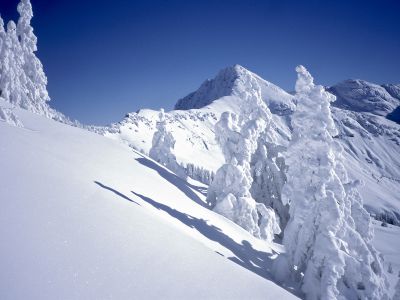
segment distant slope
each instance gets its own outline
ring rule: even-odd
[[[347,167],[350,174],[364,181],[364,187],[360,189],[364,199],[366,207],[377,219],[386,221],[390,223],[400,225],[400,127],[396,120],[397,116],[396,111],[400,105],[400,86],[390,84],[382,86],[362,80],[346,80],[327,89],[336,96],[337,100],[333,103],[333,114],[340,132],[339,137],[346,152]]]
[[[347,110],[358,112],[367,112],[382,116],[386,116],[394,111],[400,104],[400,88],[395,85],[384,85],[382,86],[362,80],[346,80],[328,88],[328,91],[337,96],[337,100],[334,102],[333,106]]]
[[[152,161],[122,144],[92,133],[56,122],[20,109],[14,109],[15,113],[24,125],[24,129],[0,121],[1,144],[0,149],[0,197],[1,201],[0,218],[0,299],[234,299],[293,299],[293,295],[271,281],[269,271],[272,251],[280,251],[279,245],[266,243],[255,239],[239,227],[204,207],[204,186],[194,181],[186,183]],[[0,100],[0,106],[7,105]]]

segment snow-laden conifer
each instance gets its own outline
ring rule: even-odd
[[[1,84],[2,78],[4,76],[4,69],[5,51],[5,47],[6,33],[4,27],[4,22],[0,14],[0,84]],[[0,86],[0,97],[2,94],[1,85]]]
[[[29,101],[27,96],[26,83],[27,82],[25,74],[22,68],[24,62],[23,59],[23,53],[16,32],[16,24],[11,20],[7,25],[7,32],[4,36],[4,40],[1,51],[1,56],[2,68],[0,80],[0,89],[2,92],[2,97],[7,101],[18,106],[25,107]]]
[[[9,108],[0,107],[0,121],[3,121],[11,125],[18,127],[23,127],[23,124],[16,115],[13,111],[13,109]]]
[[[288,218],[288,206],[282,203],[281,194],[282,188],[286,181],[286,176],[285,174],[287,167],[281,152],[285,150],[285,147],[277,144],[271,137],[268,131],[266,131],[260,135],[258,142],[258,148],[252,156],[251,162],[251,166],[253,182],[251,188],[251,194],[256,201],[274,209],[280,220],[281,228],[285,228]]]
[[[281,280],[292,272],[297,274],[307,299],[387,299],[387,282],[383,273],[381,260],[371,243],[372,231],[369,216],[362,206],[362,200],[356,188],[356,182],[349,181],[346,171],[341,162],[342,146],[333,138],[337,133],[330,109],[330,103],[336,98],[325,91],[323,87],[314,85],[312,77],[302,65],[296,68],[298,74],[295,99],[297,103],[297,108],[292,117],[293,135],[286,154],[286,163],[289,167],[287,175],[287,181],[282,192],[282,199],[290,205],[290,218],[284,233],[284,243],[287,253],[277,263],[277,273]],[[287,266],[286,273],[282,268]]]
[[[210,204],[213,210],[225,216],[257,237],[271,241],[275,234],[280,234],[279,221],[275,213],[271,208],[267,208],[264,204],[256,202],[251,195],[250,190],[253,181],[250,162],[252,157],[258,146],[257,142],[259,137],[268,127],[271,119],[271,113],[262,100],[259,86],[254,78],[249,77],[249,82],[245,83],[253,88],[253,92],[243,91],[242,99],[244,99],[242,109],[242,117],[239,117],[235,114],[228,112],[223,113],[219,121],[215,126],[215,131],[216,139],[220,146],[225,158],[225,164],[217,170],[213,181],[208,189],[207,200]]]
[[[166,167],[177,175],[182,178],[186,178],[185,170],[177,163],[175,153],[174,155],[173,151],[175,144],[175,140],[172,134],[167,129],[167,124],[164,111],[162,108],[159,113],[159,119],[156,124],[156,130],[153,136],[152,142],[152,146],[149,152],[149,156],[158,162]]]
[[[35,53],[37,50],[37,38],[34,33],[31,24],[31,20],[33,16],[32,8],[30,0],[21,0],[17,8],[20,16],[17,25],[17,35],[19,39],[22,52],[21,58],[23,62],[22,66],[26,79],[24,86],[27,94],[28,100],[23,106],[24,108],[48,117],[52,117],[52,113],[50,112],[46,102],[50,100],[47,89],[47,79],[43,70],[43,66]]]

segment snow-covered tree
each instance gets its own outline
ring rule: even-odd
[[[22,67],[26,77],[25,87],[28,98],[28,102],[22,107],[51,118],[48,106],[47,106],[46,102],[50,100],[47,89],[47,79],[43,70],[42,64],[35,53],[37,50],[37,38],[34,33],[31,24],[31,20],[33,16],[32,8],[30,0],[21,0],[17,8],[20,16],[17,25],[17,33],[22,51],[22,55],[23,63]]]
[[[5,57],[5,47],[6,33],[4,27],[4,22],[0,14],[0,83],[3,76],[4,70],[4,66],[3,68]],[[2,94],[1,85],[0,88],[0,97]]]
[[[287,181],[282,192],[284,202],[290,204],[290,219],[285,229],[283,242],[286,248],[286,254],[280,257],[276,265],[277,278],[281,280],[293,273],[297,275],[307,299],[387,299],[387,282],[383,272],[381,260],[371,243],[372,233],[369,215],[362,206],[362,200],[356,188],[356,182],[350,182],[341,160],[342,147],[333,138],[337,133],[330,109],[330,103],[336,98],[325,91],[323,87],[314,85],[312,77],[302,65],[295,69],[298,74],[295,99],[297,103],[297,108],[292,117],[293,135],[286,154],[286,163],[289,167],[287,175]]]
[[[220,145],[225,158],[225,163],[222,167],[218,169],[208,190],[207,199],[213,210],[225,216],[257,237],[271,241],[275,234],[280,233],[279,221],[275,213],[271,208],[267,208],[264,204],[256,202],[251,195],[250,190],[253,181],[250,166],[251,158],[258,146],[257,142],[260,135],[268,127],[271,117],[271,113],[262,100],[260,89],[255,79],[251,77],[249,83],[254,89],[253,93],[245,92],[242,98],[244,99],[242,110],[243,115],[248,117],[246,121],[235,114],[228,112],[223,113],[219,121],[215,126],[215,130],[216,140]]]
[[[22,67],[24,62],[22,49],[19,42],[16,32],[16,24],[11,20],[7,25],[7,30],[1,52],[1,56],[2,68],[0,82],[0,89],[2,92],[2,97],[9,102],[15,105],[24,107],[28,102],[26,87],[26,77]]]
[[[185,171],[187,175],[188,176],[205,184],[208,185],[211,183],[214,177],[214,172],[208,170],[202,167],[197,166],[191,163],[188,163],[185,167]]]
[[[15,114],[11,108],[8,108],[0,107],[0,121],[3,121],[11,125],[18,127],[23,127],[23,124]]]
[[[184,169],[177,163],[176,157],[173,152],[175,144],[175,140],[172,134],[167,129],[167,125],[164,111],[162,108],[159,113],[159,119],[156,124],[156,130],[153,136],[152,143],[152,147],[149,152],[149,156],[158,162],[166,167],[177,175],[182,178],[186,178],[186,174]]]
[[[285,228],[288,218],[288,206],[282,203],[281,194],[282,189],[286,180],[286,174],[285,174],[287,167],[283,157],[281,154],[286,148],[273,141],[267,131],[266,131],[260,135],[256,152],[252,155],[251,166],[253,182],[251,188],[251,194],[256,201],[274,209],[280,220],[281,228]]]

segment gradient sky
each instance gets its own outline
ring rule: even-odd
[[[114,0],[110,1],[82,0],[32,0],[34,12],[33,26],[39,42],[38,56],[42,60],[49,82],[48,89],[52,98],[51,105],[65,114],[84,123],[102,125],[121,120],[125,113],[135,111],[141,108],[160,108],[171,109],[177,100],[197,88],[205,79],[213,77],[221,68],[238,63],[287,90],[292,90],[295,82],[295,65],[304,64],[320,84],[330,85],[347,78],[359,78],[378,83],[400,83],[400,0],[354,1],[349,0],[313,1],[256,1],[252,0],[178,1],[157,0],[145,1]],[[6,21],[17,18],[16,7],[18,0],[0,0],[0,13]]]

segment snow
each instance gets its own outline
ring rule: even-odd
[[[381,252],[384,258],[384,266],[386,273],[386,275],[390,283],[390,287],[389,294],[392,295],[394,294],[394,288],[396,284],[400,278],[400,227],[391,225],[382,226],[382,223],[378,221],[373,221],[374,227],[375,237],[373,241],[375,248],[380,252]],[[393,268],[391,272],[389,272],[389,268]],[[397,300],[397,297],[392,299]]]
[[[184,182],[158,164],[123,144],[78,128],[68,126],[18,108],[14,112],[26,127],[22,129],[0,121],[0,134],[2,141],[0,148],[0,168],[3,172],[0,178],[0,192],[2,203],[0,214],[0,235],[2,239],[0,250],[2,270],[0,274],[0,299],[125,299],[184,298],[207,299],[290,299],[296,297],[271,281],[270,267],[273,254],[281,251],[280,245],[261,242],[233,223],[204,207],[204,185],[194,181]],[[8,105],[0,100],[0,106]]]

